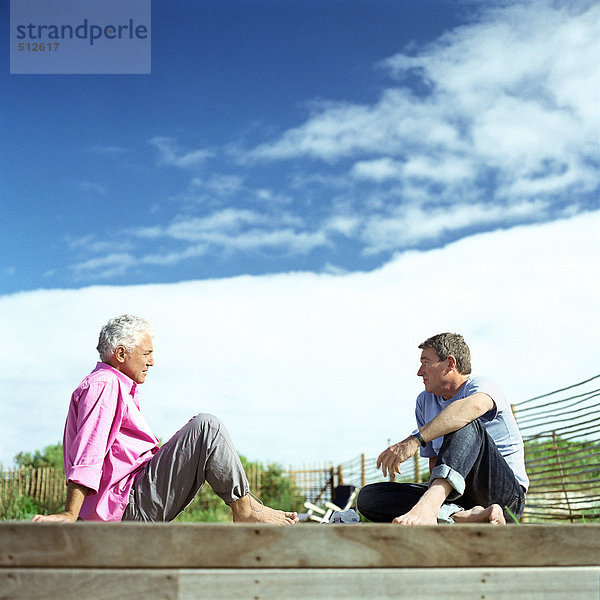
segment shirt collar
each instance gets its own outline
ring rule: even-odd
[[[119,380],[123,385],[125,389],[129,389],[129,393],[133,399],[135,398],[137,393],[137,386],[138,384],[125,374],[106,363],[102,362],[98,362],[96,366],[95,370],[106,370],[110,371],[116,375]]]

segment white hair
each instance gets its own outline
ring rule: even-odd
[[[126,314],[110,319],[101,330],[97,347],[102,362],[108,362],[118,346],[123,346],[129,351],[133,351],[142,338],[146,334],[153,335],[153,329],[150,323],[142,318]]]

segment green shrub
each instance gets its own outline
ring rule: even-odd
[[[262,464],[249,462],[244,456],[239,457],[247,473],[250,467],[255,467],[262,471],[260,482],[260,488],[249,490],[266,505],[275,508],[288,511],[300,511],[303,505],[304,499],[297,488],[279,465],[271,464],[264,470]],[[231,510],[212,490],[206,483],[191,503],[174,521],[179,522],[232,522]]]
[[[40,514],[44,513],[45,506],[41,505],[34,499],[30,497],[11,492],[6,497],[2,498],[2,503],[0,507],[0,520],[30,520],[36,514]]]

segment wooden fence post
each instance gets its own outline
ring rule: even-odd
[[[329,480],[330,482],[331,487],[330,492],[330,501],[333,501],[335,482],[335,478],[334,480],[335,474],[334,468],[332,465],[329,470],[330,476]]]
[[[366,484],[366,472],[365,455],[363,452],[361,455],[361,487],[364,487]]]
[[[40,468],[35,468],[32,472],[32,482],[33,492],[32,497],[37,500],[39,496],[41,484],[40,477]]]
[[[568,494],[566,486],[564,473],[562,465],[560,458],[559,451],[558,440],[556,436],[556,432],[552,430],[552,436],[554,444],[554,449],[558,468],[561,480],[562,488],[565,498],[569,514],[569,518],[572,524],[574,521],[573,516],[571,508]]]
[[[337,473],[338,479],[337,484],[338,486],[343,485],[344,485],[343,468],[342,464],[338,465]]]

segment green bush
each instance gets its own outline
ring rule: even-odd
[[[245,457],[239,456],[242,463],[247,472],[250,466],[254,466],[262,470],[260,490],[251,490],[265,505],[275,508],[288,511],[300,511],[303,505],[304,499],[297,488],[279,465],[271,464],[264,470],[261,464],[249,462]],[[174,521],[179,522],[232,522],[231,510],[212,490],[206,483],[191,503]]]
[[[286,511],[301,511],[305,500],[301,495],[300,491],[293,483],[280,466],[276,464],[270,464],[262,474],[260,491],[256,494],[266,505]]]
[[[58,444],[46,446],[42,451],[36,450],[33,455],[27,452],[20,452],[15,456],[14,461],[17,467],[30,467],[37,468],[42,467],[63,468],[63,453],[62,444],[58,443]]]
[[[33,498],[12,492],[2,499],[2,503],[0,509],[0,520],[30,520],[36,514],[50,514],[46,510],[45,506],[41,505]]]

